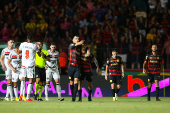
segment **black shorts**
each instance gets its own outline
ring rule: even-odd
[[[80,80],[84,80],[86,76],[86,80],[89,82],[92,82],[92,77],[93,79],[92,72],[82,72],[80,79]]]
[[[153,80],[160,80],[160,73],[155,73],[157,74],[148,74],[148,82],[151,83],[155,81]]]
[[[68,68],[68,72],[69,80],[74,80],[74,78],[76,78],[80,79],[81,74],[80,76],[81,73],[81,69],[78,67],[70,65]]]
[[[46,81],[46,72],[45,68],[41,68],[35,67],[35,78],[40,78],[40,81]]]
[[[118,85],[121,85],[122,83],[121,76],[110,75],[109,78],[110,80],[110,84],[114,83]]]

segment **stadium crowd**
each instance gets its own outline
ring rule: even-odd
[[[34,41],[42,40],[50,45],[53,41],[57,43],[57,48],[60,53],[61,67],[66,67],[67,61],[68,47],[72,40],[72,37],[75,35],[79,36],[81,40],[86,40],[90,47],[92,52],[99,62],[100,68],[105,64],[107,57],[111,55],[110,48],[117,48],[119,54],[123,59],[124,64],[125,62],[125,68],[136,68],[140,69],[142,64],[144,60],[145,55],[151,51],[151,45],[156,44],[158,48],[158,54],[161,54],[165,60],[166,68],[169,68],[169,63],[170,51],[170,33],[169,35],[170,27],[170,11],[169,7],[170,1],[166,0],[0,0],[0,42],[7,42],[8,38],[13,38],[17,42],[21,42],[25,41],[28,33],[33,33],[35,37]]]

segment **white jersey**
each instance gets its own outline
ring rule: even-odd
[[[21,62],[22,54],[17,54],[14,50],[9,54],[9,58],[7,58],[11,60],[11,65],[17,70],[19,70],[21,67]]]
[[[9,55],[13,50],[14,49],[11,50],[7,48],[9,47],[7,47],[3,49],[1,53],[1,55],[5,56],[4,57],[3,61],[5,66],[7,69],[7,70],[11,68],[8,66],[8,61]]]
[[[46,61],[46,63],[47,67],[52,68],[58,68],[57,61],[58,58],[59,60],[59,52],[57,51],[56,50],[53,54],[49,49],[48,51],[50,59],[50,63],[49,61]]]
[[[22,43],[21,44],[19,48],[20,51],[22,51],[22,67],[33,67],[35,63],[35,53],[38,52],[38,49],[36,45],[32,43],[24,42]]]

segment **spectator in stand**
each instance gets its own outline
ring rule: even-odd
[[[148,0],[148,2],[150,10],[155,10],[157,5],[157,0]]]
[[[91,11],[94,4],[91,0],[88,0],[87,5],[89,13]]]
[[[166,51],[166,53],[165,58],[166,56],[165,62],[167,62],[167,68],[170,69],[170,64],[169,66],[170,59],[169,61],[170,57],[170,36],[168,36],[168,40],[164,43],[164,46],[162,52],[162,56],[164,52],[165,49]]]
[[[132,50],[131,63],[132,61],[131,68],[134,69],[135,68],[135,64],[137,64],[137,68],[140,69],[140,62],[141,54],[140,56],[141,52],[141,49],[140,51],[141,47],[142,39],[142,35],[140,31],[139,36],[139,41],[137,36],[135,36],[133,40],[132,37],[131,33],[129,33],[130,41],[130,42],[132,45]]]
[[[163,32],[167,33],[170,29],[170,23],[167,19],[166,14],[165,13],[163,16],[163,19],[160,24],[160,27],[162,31]]]
[[[153,28],[151,28],[149,33],[147,34],[146,39],[147,40],[151,40],[153,44],[155,41],[155,34],[153,32]]]
[[[29,29],[31,33],[35,33],[36,28],[36,24],[34,23],[32,19],[30,19],[30,23],[27,23],[25,27],[26,29],[30,28]]]
[[[19,29],[14,26],[16,25],[12,25],[10,31],[10,38],[14,39],[14,42],[18,42],[19,41],[18,37],[19,33]]]
[[[9,37],[10,30],[9,30],[7,22],[6,24],[5,22],[4,27],[1,31],[2,36],[2,40],[3,42],[7,42]]]
[[[48,26],[48,24],[44,18],[43,18],[41,23],[40,26],[41,32],[43,32],[47,30]]]
[[[63,22],[60,24],[62,33],[63,34],[62,37],[64,37],[65,32],[69,29],[70,25],[70,22],[68,22],[68,18],[65,18]]]
[[[145,37],[146,37],[146,33],[147,23],[147,19],[145,22],[143,18],[144,17],[140,17],[138,22],[137,23],[138,29],[139,27],[139,32],[141,32],[141,34]]]
[[[151,51],[152,44],[153,44],[151,39],[147,39],[149,40],[146,40],[145,51],[145,56],[148,55]]]
[[[97,8],[94,12],[94,14],[96,18],[99,22],[100,24],[102,21],[102,17],[104,14],[103,10],[101,9],[99,4],[98,3]]]
[[[77,35],[79,38],[79,40],[86,40],[87,31],[87,27],[86,26],[84,30],[83,31],[80,27]]]
[[[161,42],[161,38],[157,37],[156,38],[155,44],[157,45],[157,54],[161,55],[162,53],[163,44]]]
[[[42,35],[41,31],[40,33],[40,28],[37,28],[36,31],[34,41],[36,41],[43,40]]]

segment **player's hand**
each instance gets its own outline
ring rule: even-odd
[[[98,68],[97,67],[96,72],[99,73],[100,69]]]
[[[143,74],[146,74],[146,70],[144,68],[143,70]]]
[[[105,76],[105,80],[108,80],[108,78],[109,77]]]
[[[81,42],[80,40],[81,44],[84,44],[85,40],[81,40]]]
[[[15,74],[17,71],[15,68],[13,69],[12,69]]]
[[[124,78],[124,73],[122,73],[122,78]]]
[[[6,67],[4,66],[2,66],[3,71],[6,71]]]

